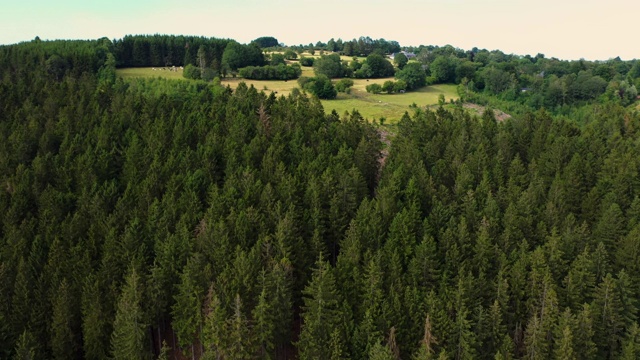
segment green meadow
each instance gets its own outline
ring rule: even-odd
[[[358,110],[363,117],[370,120],[378,120],[383,116],[390,125],[398,121],[406,111],[410,111],[410,106],[414,105],[422,107],[438,104],[439,95],[443,94],[447,102],[457,99],[456,86],[444,84],[428,86],[402,94],[368,94],[365,89],[367,85],[375,83],[382,84],[388,80],[393,80],[393,78],[383,78],[381,79],[353,79],[354,84],[349,95],[341,92],[335,100],[321,100],[327,114],[334,110],[341,115],[347,111]],[[296,80],[283,81],[279,80],[248,80],[241,78],[228,77],[221,80],[222,85],[229,86],[234,89],[242,82],[259,90],[263,90],[267,92],[275,92],[279,95],[287,95],[299,85]],[[176,72],[157,68],[125,68],[117,70],[117,75],[125,79],[140,77],[159,77],[184,80],[181,69]],[[312,67],[303,67],[302,76],[313,77],[314,73]]]

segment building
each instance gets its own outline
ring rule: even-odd
[[[415,54],[411,52],[401,51],[400,53],[404,54],[409,60],[415,58],[416,56]],[[399,54],[397,53],[392,53],[390,56],[390,57],[392,60],[394,59],[396,54]]]

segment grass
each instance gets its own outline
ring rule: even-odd
[[[125,68],[121,69],[117,69],[116,72],[117,76],[119,76],[125,79],[129,78],[150,77],[159,77],[171,79],[184,79],[180,68],[177,68],[177,71],[162,70],[162,68]]]
[[[388,80],[393,80],[393,78],[385,78],[381,79],[353,79],[354,83],[350,94],[339,93],[336,100],[321,100],[327,114],[335,110],[341,115],[346,111],[358,110],[363,117],[370,120],[377,120],[383,116],[388,124],[396,123],[406,111],[410,111],[410,105],[415,104],[420,107],[434,105],[438,103],[439,94],[444,94],[447,102],[457,99],[456,86],[443,84],[424,87],[420,89],[402,94],[368,94],[365,89],[367,85],[377,83],[381,85]],[[252,85],[258,90],[277,92],[277,95],[288,95],[298,84],[296,80],[283,81],[279,80],[248,80],[240,78],[228,78],[221,80],[222,85],[235,89],[240,82],[245,82],[248,86]],[[176,72],[150,68],[126,68],[117,70],[117,75],[124,78],[149,77],[161,77],[171,79],[183,79],[181,69]],[[313,67],[302,67],[302,76],[314,77]]]
[[[371,79],[368,83],[366,80],[358,79],[354,80],[354,85],[350,94],[339,94],[337,100],[321,100],[327,114],[335,109],[341,115],[346,111],[358,110],[363,117],[370,120],[377,120],[381,117],[385,117],[387,123],[394,123],[398,121],[406,111],[410,110],[409,106],[415,104],[419,107],[423,107],[437,104],[438,100],[439,94],[444,94],[446,101],[454,100],[458,99],[455,85],[436,85],[424,87],[415,91],[408,92],[404,94],[373,94],[367,93],[365,89],[366,85],[373,83],[381,84],[388,80],[392,80],[392,78],[385,79]]]
[[[226,78],[221,80],[221,84],[225,86],[229,85],[233,90],[242,82],[246,83],[247,87],[253,85],[258,91],[263,90],[268,93],[269,92],[275,92],[279,95],[289,95],[292,89],[298,86],[297,80],[290,80],[286,81],[280,80],[251,80],[240,78]]]

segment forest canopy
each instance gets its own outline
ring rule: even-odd
[[[414,108],[397,123],[390,146],[383,143],[389,129],[363,119],[358,112],[326,114],[318,98],[298,91],[278,97],[241,84],[234,90],[209,81],[115,78],[116,65],[139,66],[155,60],[197,66],[199,48],[206,62],[232,63],[227,47],[256,55],[252,66],[263,66],[260,48],[227,40],[172,36],[130,37],[114,41],[35,41],[0,47],[0,256],[0,358],[166,358],[169,353],[198,358],[239,359],[390,359],[637,358],[640,354],[638,311],[640,291],[640,115],[617,100],[594,104],[583,121],[537,109],[498,123],[491,109],[477,117],[459,107]],[[535,58],[551,76],[526,80],[545,88],[555,82],[565,91],[564,106],[632,86],[634,68],[607,71],[591,65],[564,72],[564,64]],[[476,76],[467,62],[491,63],[480,50],[464,62],[454,50],[444,61],[432,56],[430,76],[440,78]],[[479,69],[487,91],[507,92],[518,83],[508,65]],[[398,77],[408,85],[425,69],[408,63]],[[333,93],[329,78],[322,75],[307,81],[309,86]],[[371,48],[395,44],[362,41]],[[189,47],[175,45],[188,38]]]

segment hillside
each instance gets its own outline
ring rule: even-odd
[[[361,116],[361,111],[333,113],[317,97],[297,91],[282,97],[241,83],[233,89],[214,82],[116,76],[116,64],[144,59],[122,57],[118,42],[101,41],[37,41],[0,47],[0,245],[0,358],[104,359],[108,358],[325,359],[632,359],[640,356],[638,313],[640,290],[640,114],[616,94],[571,100],[550,110],[536,110],[523,99],[475,91],[462,96],[487,106],[480,116],[450,104],[414,108],[398,120],[392,135]],[[220,52],[231,42],[195,37]],[[497,121],[493,106],[498,105],[512,117]],[[406,94],[374,95],[401,99]]]

